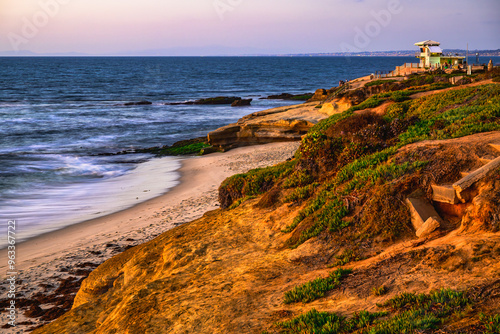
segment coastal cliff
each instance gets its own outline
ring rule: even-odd
[[[327,118],[328,114],[322,112],[317,108],[318,102],[311,102],[292,106],[281,107],[253,113],[242,118],[236,123],[230,124],[209,133],[208,138],[209,144],[218,147],[227,148],[283,141],[298,141],[313,126],[323,119]]]
[[[500,261],[500,168],[500,88],[497,83],[455,89],[418,96],[417,92],[433,90],[429,87],[372,95],[354,106],[328,117],[311,103],[301,106],[313,114],[304,125],[296,124],[296,138],[307,131],[294,158],[281,164],[236,175],[224,180],[219,189],[220,209],[208,212],[201,218],[168,231],[150,242],[132,248],[110,259],[93,271],[83,283],[70,312],[33,333],[311,333],[316,332],[361,333],[432,332],[482,332],[500,325]],[[215,145],[225,145],[235,141],[244,144],[259,142],[259,138],[272,138],[264,123],[261,137],[252,122],[258,115],[252,114],[236,124],[209,135]],[[425,233],[419,233],[418,219],[424,212],[409,203],[417,199],[433,210],[430,219],[439,223]],[[439,187],[452,190],[452,204],[437,198]],[[283,132],[293,128],[291,119]],[[269,116],[278,116],[280,111],[272,111]]]

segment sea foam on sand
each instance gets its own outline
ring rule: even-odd
[[[165,193],[178,184],[180,175],[177,171],[181,165],[180,158],[166,157],[158,159],[153,159],[140,164],[134,169],[123,175],[95,182],[77,183],[67,186],[50,188],[45,191],[44,198],[27,198],[13,206],[1,209],[1,215],[7,219],[16,221],[17,237],[18,242],[77,223],[92,219],[125,209]],[[6,240],[0,240],[0,249],[7,246]]]

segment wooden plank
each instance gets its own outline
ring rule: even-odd
[[[413,227],[414,227],[416,231],[420,229],[426,220],[432,217],[439,217],[438,213],[436,212],[434,208],[426,199],[422,198],[407,198],[406,202],[407,202],[411,214]]]
[[[460,193],[467,189],[475,183],[480,180],[486,176],[488,172],[492,171],[492,170],[500,167],[500,156],[487,164],[476,170],[470,173],[470,174],[453,184],[453,188],[456,190],[458,196],[461,198]]]
[[[429,235],[441,226],[439,217],[429,217],[424,223],[416,232],[416,236],[420,238],[421,238],[425,237]]]
[[[455,190],[452,185],[432,185],[433,192],[433,196],[432,199],[437,202],[453,204],[457,204],[459,201]]]

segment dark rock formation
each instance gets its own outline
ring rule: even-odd
[[[222,96],[220,97],[202,99],[195,101],[194,104],[210,105],[227,104],[231,104],[236,101],[241,99],[241,97],[226,97]]]
[[[244,106],[248,106],[252,103],[250,102],[254,99],[241,99],[240,100],[236,100],[230,105],[233,107]]]
[[[152,102],[144,100],[143,101],[135,102],[128,102],[123,105],[127,106],[144,105],[151,105],[152,103]]]
[[[281,93],[283,94],[275,95],[271,95],[266,98],[261,98],[264,99],[281,99],[285,100],[288,99],[292,99],[290,98],[294,96],[293,95],[288,93]]]
[[[240,97],[232,97],[220,96],[218,97],[200,99],[195,101],[180,102],[166,103],[164,104],[167,105],[220,105],[229,104],[229,105],[238,100],[242,100],[242,98]]]
[[[313,95],[312,93],[296,94],[282,93],[278,95],[271,95],[266,98],[260,98],[263,99],[271,99],[290,100],[295,100],[299,101],[301,100],[305,101],[311,98]]]
[[[148,153],[153,154],[157,156],[174,155],[178,155],[169,153],[170,150],[194,144],[203,143],[207,143],[206,137],[198,137],[191,139],[183,140],[176,142],[170,146],[167,145],[154,147],[144,148],[139,148],[130,150],[126,150],[118,152],[104,153],[95,154],[94,156],[110,156],[130,154],[144,153]],[[137,162],[137,163],[146,161],[146,159],[138,159],[133,162]],[[109,244],[111,245],[106,247],[113,247],[113,244]]]

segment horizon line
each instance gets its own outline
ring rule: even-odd
[[[368,51],[354,52],[312,52],[290,53],[256,53],[226,54],[190,55],[146,54],[139,54],[149,52],[154,53],[154,50],[145,50],[127,53],[122,53],[92,54],[80,52],[65,52],[39,53],[28,50],[12,51],[0,51],[0,57],[282,57],[286,56],[289,57],[293,56],[302,57],[320,56],[331,57],[342,57],[357,56],[375,54],[381,54],[381,56],[395,56],[397,57],[412,56],[416,54],[418,50],[410,50],[405,50]],[[478,49],[468,50],[469,54],[480,53],[498,53],[500,57],[500,48],[496,49]],[[443,51],[454,52],[467,52],[467,49],[443,49]],[[169,50],[164,50],[166,54]],[[385,54],[392,54],[390,55],[383,55]]]

